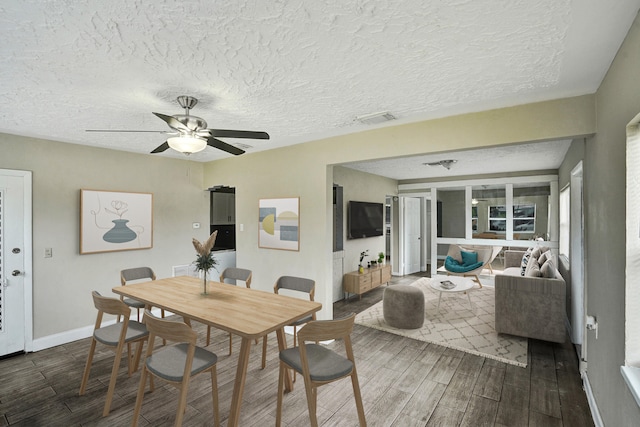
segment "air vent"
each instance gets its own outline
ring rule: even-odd
[[[383,123],[389,121],[397,119],[394,115],[387,111],[388,112],[384,112],[374,113],[356,117],[356,120],[364,124],[370,125]]]

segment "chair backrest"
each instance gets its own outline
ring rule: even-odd
[[[150,334],[150,339],[149,346],[153,345],[151,339],[156,336],[160,337],[168,341],[180,343],[187,343],[191,345],[196,345],[197,334],[194,330],[184,323],[179,321],[171,320],[167,320],[155,317],[148,309],[145,309],[144,316],[144,321]]]
[[[355,318],[355,314],[351,312],[351,314],[343,318],[331,320],[316,320],[308,322],[305,326],[300,329],[298,333],[298,338],[301,343],[305,341],[323,341],[335,339],[348,339],[352,332]]]
[[[100,321],[103,313],[114,315],[123,315],[127,320],[130,314],[130,307],[128,306],[118,298],[113,298],[105,297],[101,295],[96,291],[92,291],[92,295],[95,307],[99,312],[98,316]],[[96,328],[100,326],[98,322]]]
[[[276,282],[274,286],[274,291],[277,295],[280,289],[286,289],[306,293],[308,293],[311,301],[314,301],[315,285],[315,281],[310,279],[303,278],[292,276],[281,276]]]
[[[138,280],[145,279],[156,280],[156,276],[153,270],[149,267],[137,267],[133,268],[121,270],[121,283],[124,287],[128,281]]]
[[[240,280],[245,282],[247,288],[250,288],[252,277],[252,272],[251,270],[233,267],[229,267],[224,270],[220,276],[220,282],[224,283],[226,279],[236,280]]]

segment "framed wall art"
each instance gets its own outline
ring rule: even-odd
[[[153,195],[149,193],[120,192],[80,189],[80,254],[86,254],[128,250],[147,249],[153,247]]]
[[[296,251],[299,251],[300,235],[299,198],[259,199],[259,237],[258,242],[260,248],[265,248]]]

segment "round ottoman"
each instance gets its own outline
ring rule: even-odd
[[[386,288],[383,295],[383,314],[385,322],[390,326],[401,329],[414,329],[421,328],[424,323],[425,312],[424,305],[424,296],[422,291],[415,287],[407,285],[393,285]]]

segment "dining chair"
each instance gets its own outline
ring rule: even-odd
[[[216,365],[217,361],[217,355],[203,348],[196,346],[197,334],[190,326],[183,322],[167,320],[156,317],[146,308],[144,314],[144,321],[149,331],[149,340],[140,379],[133,417],[132,426],[137,426],[144,396],[147,375],[150,379],[150,390],[154,392],[154,376],[162,379],[179,389],[179,399],[175,422],[175,426],[181,426],[186,408],[187,396],[190,378],[201,373],[210,372],[211,377],[215,427],[220,425],[218,398],[217,375]],[[155,351],[154,346],[156,336],[160,337],[167,341],[177,343]]]
[[[229,284],[237,284],[237,281],[243,281],[248,289],[250,288],[252,277],[252,271],[247,269],[233,267],[229,267],[224,270],[220,276],[220,283],[230,283],[224,280],[233,280],[233,283]],[[206,346],[209,346],[210,342],[211,326],[207,326]],[[229,333],[229,355],[233,354],[232,353],[232,335],[233,334]],[[258,342],[256,339],[256,345]]]
[[[115,347],[115,355],[105,404],[103,412],[103,417],[109,414],[113,396],[124,345],[127,344],[128,377],[137,369],[141,354],[143,343],[149,335],[147,328],[140,322],[129,320],[130,308],[125,303],[118,299],[101,296],[97,291],[93,291],[92,295],[95,306],[98,312],[90,347],[81,383],[79,395],[85,394],[97,341],[109,347]],[[105,313],[110,315],[123,316],[123,321],[102,327],[103,318]],[[134,341],[139,344],[134,357],[131,352],[131,345]]]
[[[310,422],[311,426],[317,427],[317,387],[351,376],[352,385],[360,426],[366,426],[366,422],[360,390],[350,335],[353,329],[355,314],[352,314],[345,318],[334,320],[309,321],[298,333],[299,346],[290,348],[280,351],[279,356],[280,363],[278,387],[276,426],[281,426],[282,406],[286,370],[291,369],[301,374],[304,379]],[[344,355],[328,348],[317,342],[340,339],[344,341]],[[315,343],[306,344],[313,340]]]
[[[132,281],[139,281],[145,279],[156,280],[156,276],[153,270],[149,267],[138,267],[134,268],[126,269],[120,271],[121,285],[123,286]],[[131,298],[125,298],[121,296],[121,300],[131,308],[136,308],[137,312],[137,321],[140,322],[140,309],[145,309],[145,303]],[[164,310],[161,310],[162,317],[164,317]],[[120,319],[118,316],[118,322]]]
[[[309,300],[314,302],[315,286],[315,281],[309,279],[292,276],[282,276],[276,280],[274,287],[274,293],[278,294],[280,290],[288,290],[308,294]],[[297,327],[303,325],[308,322],[316,319],[316,314],[314,313],[287,326],[293,326],[293,330],[294,348],[297,342],[296,333]],[[267,339],[267,334],[263,338],[262,369],[264,369],[266,365]]]

